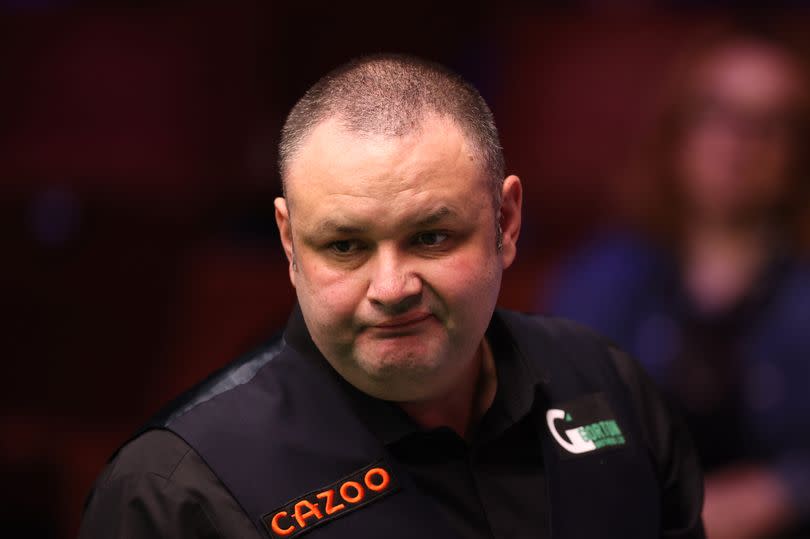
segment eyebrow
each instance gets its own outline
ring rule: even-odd
[[[415,223],[416,227],[421,227],[434,225],[446,218],[458,216],[456,212],[447,206],[442,206],[422,218],[418,219]]]
[[[316,229],[318,233],[338,233],[350,235],[355,234],[362,234],[368,230],[368,226],[364,225],[354,225],[333,219],[326,219],[317,225]],[[447,206],[442,206],[437,209],[422,217],[413,222],[411,226],[415,228],[425,227],[434,225],[445,219],[457,216],[457,212]]]
[[[327,219],[318,224],[316,229],[318,233],[335,232],[346,234],[358,234],[364,232],[367,228],[366,226],[350,225],[331,219]]]

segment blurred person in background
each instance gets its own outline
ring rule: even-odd
[[[635,197],[627,197],[632,232],[607,233],[571,259],[547,294],[552,313],[579,321],[601,331],[637,357],[686,416],[706,471],[705,521],[708,538],[807,537],[810,508],[810,270],[802,250],[802,223],[808,198],[808,88],[801,62],[788,47],[769,36],[737,30],[725,32],[700,49],[680,73],[639,164]]]

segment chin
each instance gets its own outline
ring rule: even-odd
[[[364,359],[358,361],[371,378],[378,380],[389,380],[401,377],[403,378],[424,377],[433,375],[438,371],[443,361],[435,354],[426,353],[422,350],[398,350],[394,351],[384,351],[383,353],[366,355]]]
[[[444,354],[438,353],[417,353],[411,350],[397,350],[396,352],[380,355],[376,354],[358,358],[357,362],[373,390],[369,392],[374,396],[388,400],[403,401],[420,400],[435,392],[435,386],[439,385],[440,380],[447,378],[447,360]]]

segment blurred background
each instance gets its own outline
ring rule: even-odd
[[[325,72],[357,54],[383,51],[410,52],[445,63],[474,83],[491,105],[501,132],[509,172],[521,176],[525,191],[525,220],[516,265],[506,272],[500,305],[518,310],[562,313],[593,325],[639,356],[678,406],[694,413],[697,428],[717,411],[702,403],[693,411],[677,380],[697,380],[703,360],[722,356],[703,341],[690,370],[654,369],[684,354],[672,334],[694,336],[694,317],[724,315],[756,289],[774,259],[797,266],[798,298],[774,324],[806,332],[810,294],[804,296],[800,234],[805,190],[792,190],[793,161],[806,153],[802,70],[810,52],[810,8],[799,2],[763,2],[766,7],[737,2],[432,2],[416,0],[400,4],[260,1],[227,3],[4,0],[0,6],[0,208],[3,377],[0,395],[0,509],[5,537],[75,537],[85,496],[111,452],[170,398],[282,328],[294,299],[273,218],[272,199],[281,192],[275,165],[277,137],[286,113],[300,95]],[[716,538],[782,534],[807,514],[810,502],[794,492],[810,482],[803,425],[810,425],[810,404],[792,401],[791,421],[763,437],[793,438],[793,445],[723,454],[707,465],[719,469]],[[769,422],[793,375],[805,387],[810,343],[788,339],[790,370],[777,363],[748,365],[747,359],[729,359],[699,391],[714,395],[721,379],[767,380],[752,391],[735,384],[719,415],[739,420],[734,437]],[[701,58],[731,28],[754,32],[763,43],[742,46],[762,69],[741,82],[785,76],[789,88],[768,102],[726,104]],[[615,292],[660,251],[670,253],[671,263],[653,276],[673,274],[700,308],[685,315],[663,299],[634,318],[618,305],[630,296]],[[697,193],[714,168],[764,171],[747,200],[732,202],[721,193],[738,192],[732,179],[713,191],[718,207],[674,203]],[[756,533],[721,524],[740,502],[734,495],[760,489],[776,504]],[[642,165],[666,150],[668,169],[687,179],[667,179],[667,190]],[[705,236],[681,226],[691,218],[714,225],[723,247],[683,239]],[[664,233],[654,225],[670,214],[656,206],[663,192],[678,213]],[[738,324],[722,344],[737,350],[754,331]],[[733,253],[702,273],[699,254],[702,250]],[[778,474],[756,474],[773,460],[781,473],[807,482],[781,486]],[[726,155],[725,165],[704,164],[703,155]],[[740,161],[739,155],[759,155],[771,165]],[[705,219],[731,205],[728,220]],[[666,149],[649,147],[662,137],[670,142]],[[784,200],[797,202],[787,221]],[[740,282],[728,291],[715,283]],[[756,483],[734,483],[742,475]],[[752,268],[735,278],[737,267]]]

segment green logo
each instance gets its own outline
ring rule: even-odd
[[[578,427],[569,428],[560,433],[554,422],[561,420],[567,423],[574,421],[571,414],[559,409],[549,409],[546,414],[547,421],[550,432],[560,446],[570,453],[579,454],[607,447],[623,445],[627,442],[615,419],[602,420]]]
[[[593,442],[596,449],[603,447],[622,445],[625,443],[625,439],[615,420],[610,419],[601,421],[580,427],[578,430],[583,440]]]

